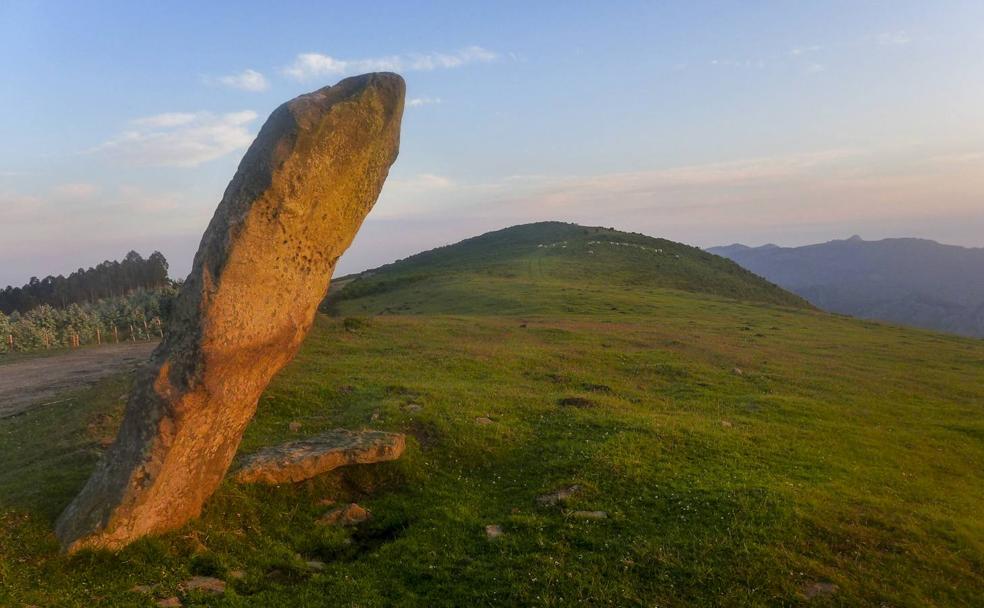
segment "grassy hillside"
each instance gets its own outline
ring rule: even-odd
[[[126,376],[0,424],[0,606],[152,606],[194,573],[218,576],[230,582],[224,597],[181,596],[185,606],[568,606],[979,606],[984,583],[984,342],[840,318],[796,306],[751,303],[632,282],[635,269],[582,270],[533,246],[529,258],[546,264],[549,280],[538,280],[514,258],[472,259],[471,268],[499,267],[499,276],[456,267],[451,277],[430,270],[427,278],[336,302],[341,317],[321,317],[297,359],[274,380],[246,434],[241,451],[337,427],[400,430],[411,437],[407,454],[398,462],[349,468],[304,483],[273,488],[222,485],[201,519],[172,534],[139,542],[119,554],[85,553],[69,559],[58,554],[50,523],[81,485],[119,421]],[[354,528],[325,528],[314,522],[327,509],[324,500],[359,503],[373,512],[373,520]],[[582,488],[566,505],[541,505],[536,497],[574,484]],[[420,257],[392,266],[396,270],[437,266]],[[606,519],[581,519],[576,511],[604,511]],[[501,525],[504,536],[487,539],[486,525]],[[417,314],[356,315],[352,312],[388,310]],[[150,596],[130,591],[136,584],[153,586]],[[443,307],[460,313],[427,313]]]
[[[329,310],[370,313],[406,313],[495,314],[557,311],[566,312],[595,312],[581,307],[583,290],[604,290],[616,298],[625,290],[641,293],[661,287],[756,302],[798,307],[809,306],[804,300],[781,289],[724,258],[679,243],[611,229],[556,222],[545,222],[511,227],[422,253],[353,278],[328,299]]]

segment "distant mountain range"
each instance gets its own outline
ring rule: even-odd
[[[807,246],[790,248],[768,245],[754,248],[738,244],[707,249],[712,253],[731,259],[747,269],[806,299],[819,308],[834,312],[984,338],[984,249],[944,245],[930,240],[903,238],[867,241],[855,236],[848,239]]]

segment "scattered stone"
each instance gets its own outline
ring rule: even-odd
[[[504,531],[501,525],[495,524],[491,524],[485,526],[486,535],[488,539],[495,539],[504,536]]]
[[[153,587],[149,585],[136,585],[129,590],[133,593],[146,594],[151,594],[153,591]]]
[[[839,591],[839,587],[835,584],[827,582],[814,582],[804,586],[802,590],[803,595],[807,600],[811,600],[819,596],[830,595]]]
[[[195,576],[180,585],[181,589],[187,592],[199,591],[213,595],[221,595],[225,593],[226,585],[224,581],[213,577],[199,576]]]
[[[293,421],[289,423],[288,427],[290,431],[295,433],[300,431],[302,428],[302,423],[297,421]]]
[[[582,488],[577,484],[562,488],[554,492],[538,496],[536,499],[539,504],[545,506],[553,506],[564,503],[571,497],[581,492]]]
[[[397,74],[375,73],[350,78],[287,102],[273,112],[243,157],[203,237],[193,268],[171,308],[169,331],[135,381],[117,438],[82,490],[60,517],[55,530],[66,552],[87,548],[119,549],[141,536],[176,529],[195,517],[223,479],[262,394],[274,375],[292,359],[312,326],[339,257],[346,250],[377,199],[390,168],[397,157],[406,83]]]
[[[228,577],[237,580],[241,580],[245,579],[247,575],[246,571],[242,570],[233,570],[228,572]]]
[[[743,371],[741,368],[737,367],[736,366],[733,370],[734,375],[743,376]]]
[[[495,421],[487,417],[478,417],[475,419],[475,423],[482,426],[491,424]]]
[[[405,411],[412,413],[416,413],[421,411],[423,409],[421,405],[415,403],[411,403],[404,406]]]
[[[590,520],[602,520],[608,518],[608,514],[603,511],[575,511],[571,513],[571,516],[577,519]]]
[[[322,506],[330,506],[336,504],[337,501],[333,498],[327,497],[318,501],[318,504]]]
[[[720,422],[722,427],[727,428],[731,428],[733,427],[733,423],[727,420],[721,420]]]
[[[179,598],[174,596],[159,600],[158,600],[156,604],[159,608],[180,608],[182,604]]]
[[[306,561],[306,566],[310,569],[318,571],[322,571],[326,566],[324,562],[316,560]]]
[[[239,483],[251,483],[278,484],[303,481],[345,465],[374,463],[395,460],[402,455],[406,443],[404,435],[379,431],[365,431],[357,432],[337,429],[316,436],[262,449],[244,458],[241,465],[232,477]]]
[[[350,526],[359,524],[371,518],[372,513],[355,503],[351,504],[337,508],[325,514],[318,519],[317,523],[324,525],[335,525]]]

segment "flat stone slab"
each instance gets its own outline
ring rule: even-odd
[[[405,450],[406,440],[403,434],[378,431],[353,431],[337,429],[319,435],[262,449],[244,458],[241,465],[233,474],[233,479],[239,483],[281,484],[302,481],[346,465],[375,463],[398,459]]]

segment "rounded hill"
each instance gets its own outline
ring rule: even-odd
[[[627,298],[644,296],[650,290],[671,289],[757,303],[796,307],[810,307],[805,301],[724,258],[681,243],[608,228],[557,222],[543,222],[509,227],[424,252],[360,274],[337,279],[325,304],[329,309],[349,312],[440,313],[501,313],[546,312],[560,308],[569,312],[588,312],[609,302],[627,304]]]

